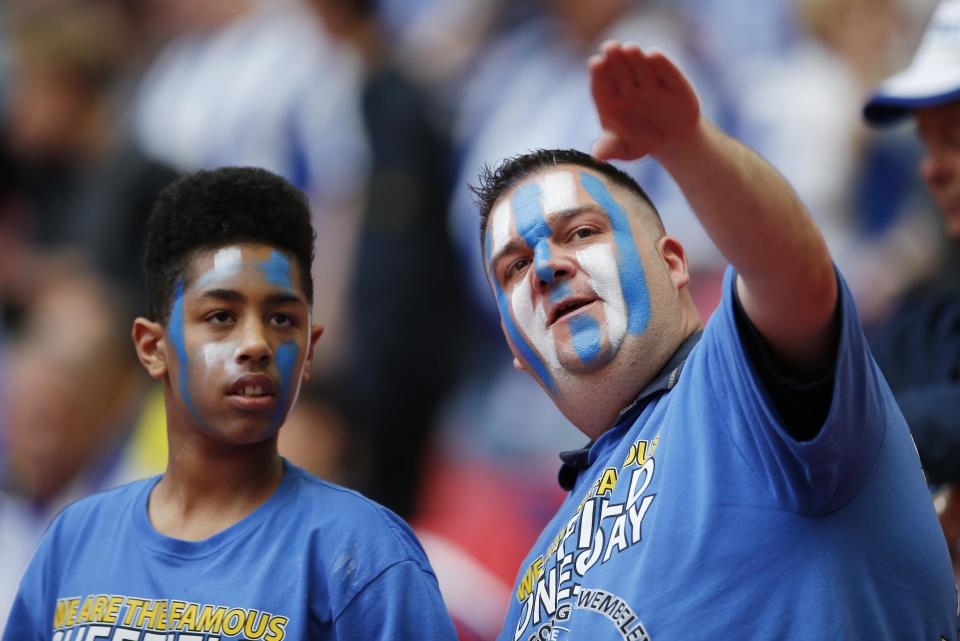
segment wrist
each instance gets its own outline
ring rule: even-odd
[[[708,144],[711,137],[716,134],[716,129],[702,114],[688,132],[670,141],[655,151],[651,155],[670,172],[671,166],[683,163],[687,163],[690,159],[699,157]]]

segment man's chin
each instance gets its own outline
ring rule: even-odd
[[[598,372],[605,368],[612,361],[613,353],[609,348],[605,348],[590,358],[584,358],[574,350],[560,350],[557,355],[559,363],[564,372],[574,376],[583,376],[593,374]]]

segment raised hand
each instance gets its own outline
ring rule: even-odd
[[[610,41],[604,44],[600,52],[589,59],[592,93],[603,130],[591,153],[598,158],[630,160],[653,154],[673,142],[683,139],[695,129],[700,115],[699,102],[692,87],[686,78],[672,62],[659,52],[644,53],[637,45]]]

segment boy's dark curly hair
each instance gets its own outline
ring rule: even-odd
[[[264,243],[295,257],[308,302],[313,303],[313,283],[311,273],[315,235],[310,219],[309,205],[304,195],[284,179],[263,169],[239,167],[227,167],[214,170],[200,171],[183,176],[161,192],[150,215],[145,255],[146,288],[150,319],[165,324],[169,318],[175,288],[196,253],[242,242]]]
[[[482,248],[485,242],[487,222],[494,204],[515,185],[539,171],[563,164],[575,165],[592,169],[602,174],[613,183],[627,189],[645,203],[656,218],[660,219],[658,211],[646,193],[633,178],[613,165],[580,151],[572,149],[541,149],[505,159],[495,170],[488,166],[482,167],[477,184],[467,186],[475,196],[480,215],[480,239]]]

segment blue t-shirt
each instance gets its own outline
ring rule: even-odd
[[[206,641],[244,639],[253,641],[388,640],[457,639],[439,594],[436,579],[423,551],[410,529],[395,514],[354,492],[327,483],[286,462],[282,484],[266,502],[246,518],[218,534],[196,543],[162,536],[152,527],[147,514],[148,495],[160,477],[137,482],[78,502],[64,510],[47,531],[23,579],[2,640],[7,641]]]
[[[800,443],[787,433],[740,341],[733,306],[734,273],[727,271],[723,299],[682,368],[674,387],[601,436],[590,449],[588,462],[563,505],[540,536],[520,570],[500,640],[664,641],[685,639],[899,641],[957,640],[957,597],[949,558],[907,426],[866,346],[849,292],[841,282],[841,331],[830,410],[816,438]]]

